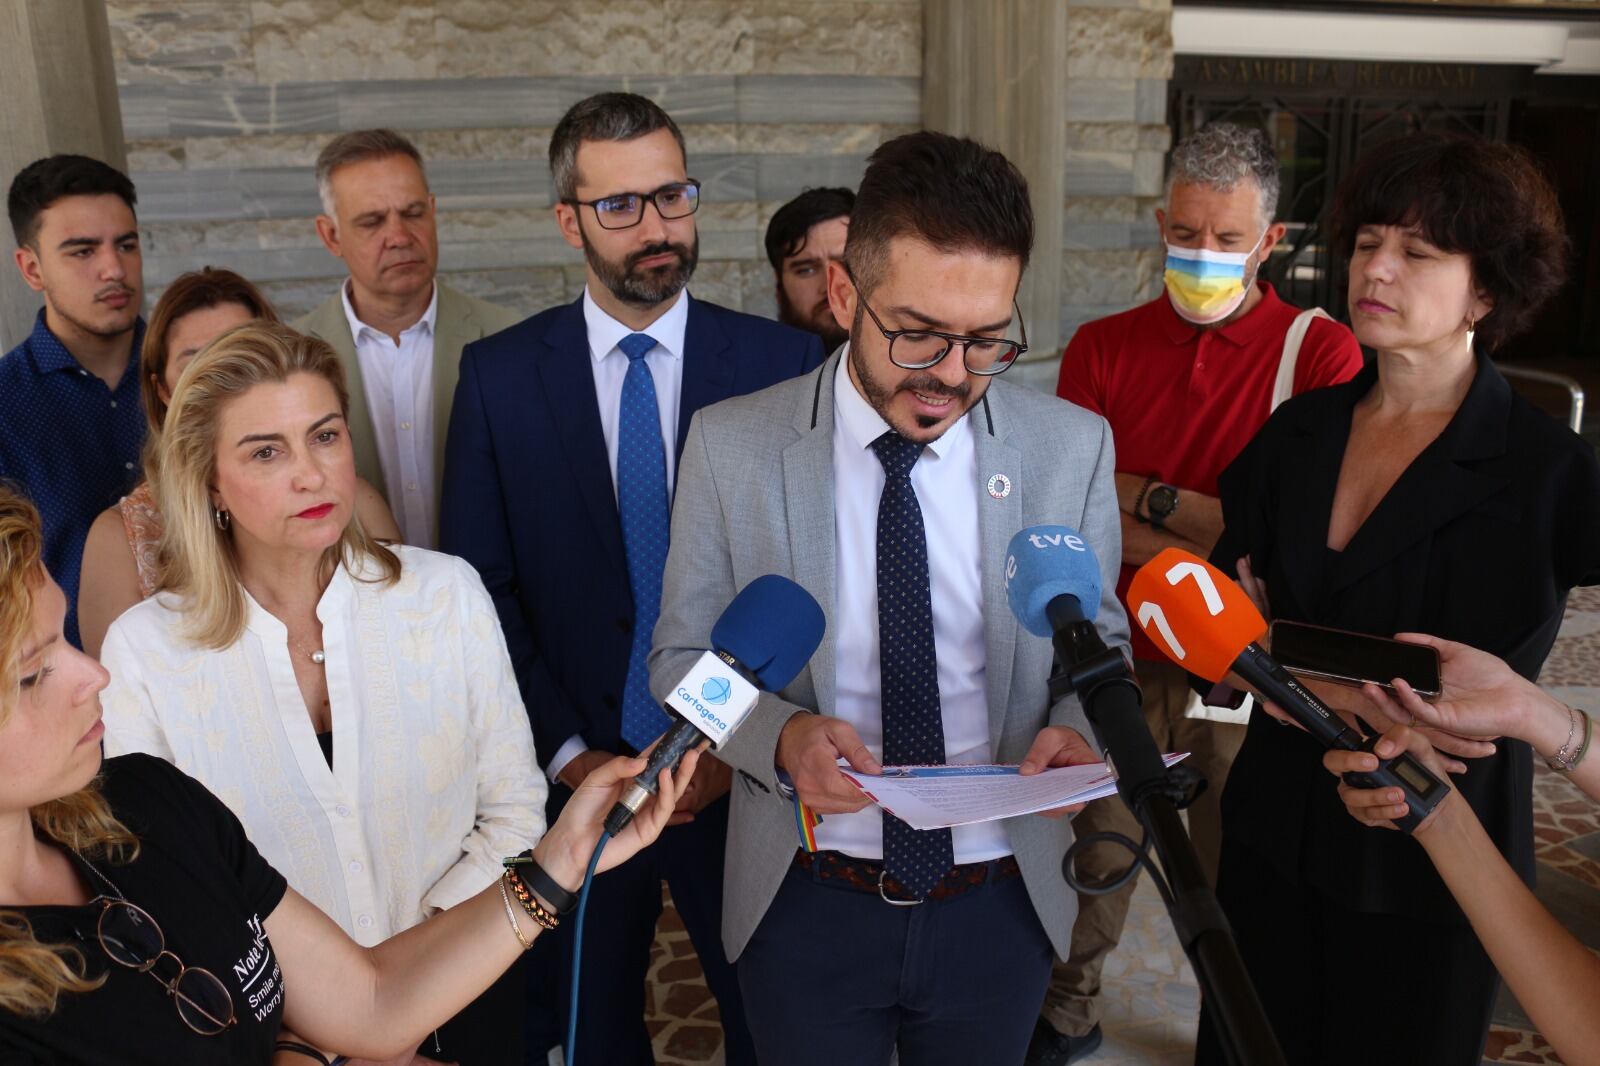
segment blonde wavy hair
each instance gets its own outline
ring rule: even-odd
[[[160,447],[159,507],[165,521],[159,548],[162,573],[159,589],[177,594],[183,606],[185,636],[203,647],[222,650],[237,641],[244,630],[247,608],[232,531],[219,527],[209,493],[217,473],[218,433],[223,408],[259,384],[285,384],[293,375],[304,373],[321,377],[334,388],[342,415],[348,416],[348,394],[340,364],[332,348],[320,339],[304,336],[279,323],[253,322],[232,329],[212,342],[183,372],[167,412]],[[342,562],[355,576],[391,584],[401,576],[399,558],[364,531],[352,505],[351,519],[339,539],[323,554],[321,579],[326,582]],[[367,578],[369,561],[380,571],[375,578]]]
[[[41,560],[42,536],[39,514],[29,501],[0,484],[0,729],[4,728],[18,700],[23,698],[19,683],[23,649],[32,624],[34,594],[47,577]],[[24,914],[0,909],[0,1010],[16,1014],[46,1015],[54,1011],[61,993],[89,992],[105,980],[85,978],[83,955],[73,946],[41,943]],[[125,861],[137,854],[138,840],[117,820],[98,791],[98,779],[83,790],[33,807],[29,813],[37,833],[80,854],[102,856],[112,861]]]

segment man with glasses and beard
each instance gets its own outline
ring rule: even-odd
[[[552,818],[591,769],[618,752],[641,752],[671,724],[649,692],[646,659],[657,617],[676,467],[691,417],[702,407],[810,371],[824,354],[815,336],[692,298],[686,290],[699,256],[695,218],[701,187],[688,173],[683,137],[673,120],[651,100],[630,93],[603,93],[574,104],[552,133],[549,154],[561,234],[587,261],[584,295],[466,348],[446,448],[440,546],[477,566],[497,606],[551,792]],[[729,1066],[755,1062],[737,983],[720,945],[722,875],[731,769],[707,757],[683,796],[674,824],[640,860],[595,880],[586,923],[578,1039],[585,1060],[623,1066],[653,1062],[643,988],[665,879],[720,1006]],[[530,1027],[550,1017],[557,974],[530,980]],[[535,968],[570,964],[571,937],[552,936],[535,951]],[[560,1039],[559,1026],[530,1034],[530,1059]]]
[[[832,352],[848,339],[848,333],[839,325],[832,312],[827,295],[827,263],[842,260],[855,194],[846,187],[809,188],[774,212],[765,234],[765,249],[775,274],[778,321],[819,335],[826,351]]]
[[[874,152],[857,194],[843,261],[827,264],[829,302],[850,341],[813,374],[704,410],[689,429],[651,668],[654,691],[665,694],[706,642],[722,604],[756,576],[775,572],[800,582],[826,609],[829,624],[821,647],[794,681],[755,710],[717,753],[739,772],[729,832],[724,942],[736,964],[762,1066],[885,1065],[896,1049],[902,1066],[1021,1063],[1055,955],[1066,955],[1076,903],[1059,872],[1073,833],[1066,810],[920,832],[877,807],[839,771],[838,759],[869,775],[888,765],[1012,763],[1025,773],[1097,760],[1077,698],[1050,699],[1051,643],[1021,631],[1006,602],[1003,567],[1010,538],[1032,524],[1070,524],[1098,554],[1106,592],[1090,610],[1108,647],[1126,647],[1127,624],[1113,589],[1120,549],[1111,434],[1104,418],[997,378],[1028,346],[1015,298],[1031,250],[1034,223],[1025,179],[1004,156],[969,140],[924,130],[888,141]],[[789,794],[824,816],[811,849],[799,843]]]
[[[25,283],[45,299],[28,336],[0,360],[0,479],[16,485],[37,506],[43,520],[44,562],[66,595],[65,640],[80,647],[76,605],[83,548],[90,527],[99,514],[127,494],[141,478],[140,453],[146,434],[140,387],[142,256],[134,184],[122,173],[100,161],[78,155],[56,155],[33,162],[16,174],[8,194],[8,214],[16,241],[15,261]]]

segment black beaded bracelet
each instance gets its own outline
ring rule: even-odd
[[[533,857],[531,848],[520,855],[505,859],[503,865],[514,870],[530,889],[548,901],[558,916],[567,916],[577,907],[578,896],[557,884]]]
[[[1151,474],[1146,479],[1134,503],[1132,514],[1136,521],[1145,524],[1150,524],[1151,519],[1140,514],[1140,509],[1148,492],[1158,479],[1156,474]]]

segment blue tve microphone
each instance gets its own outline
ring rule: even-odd
[[[652,750],[645,770],[635,778],[608,816],[604,828],[614,836],[624,828],[656,788],[661,769],[677,765],[687,751],[706,740],[718,749],[756,705],[759,692],[781,690],[798,674],[819,647],[825,628],[825,616],[819,604],[805,589],[785,577],[769,574],[754,579],[734,597],[712,628],[711,641],[714,651],[704,652],[662,703],[677,719]]]
[[[1097,558],[1080,535],[1069,527],[1040,525],[1023,529],[1013,536],[1008,546],[1005,568],[1005,587],[1009,604],[1018,621],[1033,635],[1052,638],[1063,623],[1074,621],[1092,622],[1101,601],[1101,574]]]
[[[1166,778],[1166,767],[1140,712],[1141,697],[1120,652],[1108,652],[1093,623],[1100,605],[1102,582],[1098,559],[1079,533],[1066,526],[1034,526],[1019,531],[1009,542],[1005,567],[1005,586],[1010,607],[1021,625],[1035,635],[1052,639],[1063,676],[1089,663],[1099,663],[1098,681],[1079,693],[1084,711],[1125,796],[1133,808],[1144,790],[1159,787]]]

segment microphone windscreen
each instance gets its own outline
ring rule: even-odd
[[[1075,597],[1086,619],[1092,620],[1097,612],[1101,596],[1101,571],[1095,554],[1074,529],[1057,525],[1040,525],[1023,529],[1013,536],[1008,546],[1005,564],[1005,585],[1008,602],[1019,623],[1033,635],[1049,638],[1053,632],[1046,609],[1051,600],[1060,595]]]
[[[1266,633],[1266,621],[1244,590],[1217,568],[1191,553],[1178,548],[1167,548],[1136,572],[1126,596],[1130,617],[1169,658],[1189,672],[1214,682],[1221,681],[1246,647]]]
[[[735,596],[714,625],[711,634],[712,647],[731,656],[756,678],[762,689],[776,692],[791,682],[818,649],[825,630],[825,614],[815,598],[793,580],[769,573],[753,580]]]

